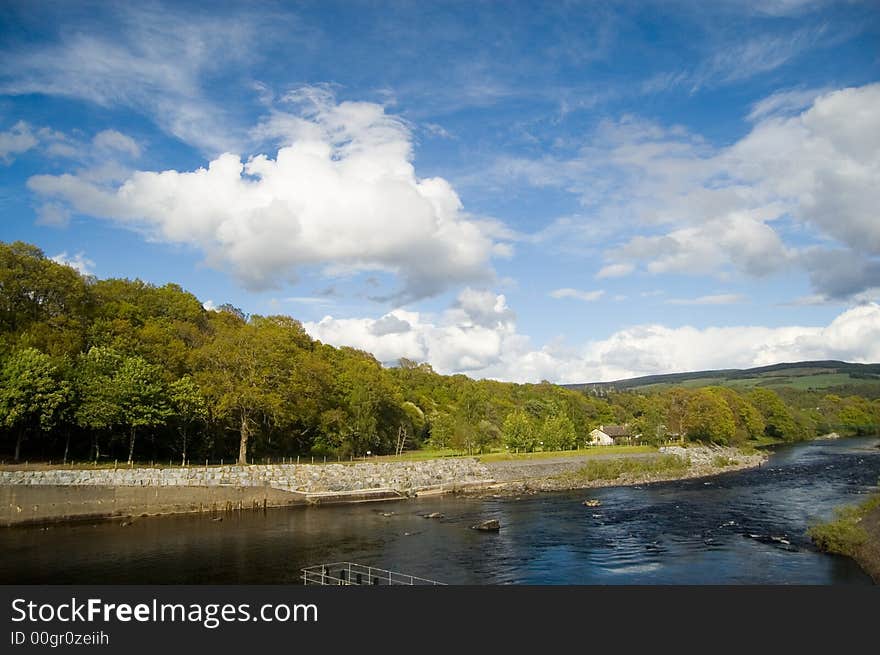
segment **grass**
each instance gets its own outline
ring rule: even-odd
[[[647,460],[641,459],[616,459],[591,461],[576,471],[562,474],[558,477],[569,483],[616,480],[624,477],[629,478],[648,476],[680,474],[685,472],[689,467],[689,462],[684,458],[674,455],[664,455],[659,457]]]
[[[527,453],[512,453],[508,451],[495,452],[476,456],[482,462],[540,459],[567,457],[587,457],[612,454],[635,454],[656,452],[657,448],[650,446],[633,446],[622,445],[618,446],[599,446],[586,449],[559,451],[543,451]]]
[[[712,462],[713,466],[718,468],[722,468],[730,466],[736,463],[735,461],[725,456],[721,455],[718,455],[713,458]]]
[[[835,519],[829,522],[813,526],[809,531],[809,535],[818,548],[826,552],[853,557],[868,540],[868,534],[860,524],[863,518],[871,511],[880,506],[880,492],[874,494],[865,501],[855,506],[844,507],[836,510]]]
[[[405,451],[402,455],[386,455],[370,458],[371,461],[391,462],[402,461],[420,461],[430,459],[434,459],[452,457],[459,457],[466,456],[466,453],[446,448],[448,449],[422,449],[409,451]]]

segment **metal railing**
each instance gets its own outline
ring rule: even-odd
[[[307,567],[302,569],[302,579],[304,585],[344,586],[363,585],[405,586],[422,585],[445,585],[443,583],[428,579],[383,569],[350,562],[336,562]]]

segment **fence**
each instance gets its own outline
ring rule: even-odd
[[[445,585],[433,580],[350,562],[337,562],[302,568],[302,579],[304,585],[344,586],[359,585],[409,586],[418,585]]]

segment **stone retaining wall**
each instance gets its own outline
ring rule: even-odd
[[[269,487],[280,490],[306,493],[347,492],[385,488],[404,492],[421,488],[472,484],[486,481],[491,477],[488,470],[474,458],[451,458],[413,462],[370,462],[347,464],[301,465],[265,465],[170,468],[54,469],[39,471],[0,471],[0,485],[54,486],[153,487]]]
[[[442,459],[417,462],[370,462],[347,464],[303,465],[268,465],[171,468],[57,469],[38,471],[0,471],[0,526],[8,526],[59,521],[208,511],[216,521],[223,511],[287,506],[314,503],[352,502],[397,498],[419,492],[441,492],[491,482],[488,470],[475,459]]]

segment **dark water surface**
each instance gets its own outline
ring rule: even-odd
[[[297,583],[301,567],[331,561],[350,560],[452,583],[501,584],[705,584],[772,583],[793,584],[871,583],[852,561],[815,552],[805,534],[809,524],[830,517],[835,506],[856,502],[880,479],[880,439],[863,438],[801,444],[778,449],[764,467],[709,479],[501,499],[444,498],[317,508],[301,508],[241,513],[216,523],[201,515],[142,519],[125,528],[118,521],[35,528],[4,529],[0,534],[0,583]],[[468,527],[485,518],[499,518],[503,527],[499,534],[478,533]],[[602,507],[590,509],[580,503],[587,496],[601,499]],[[444,520],[423,519],[419,514],[442,511]]]

